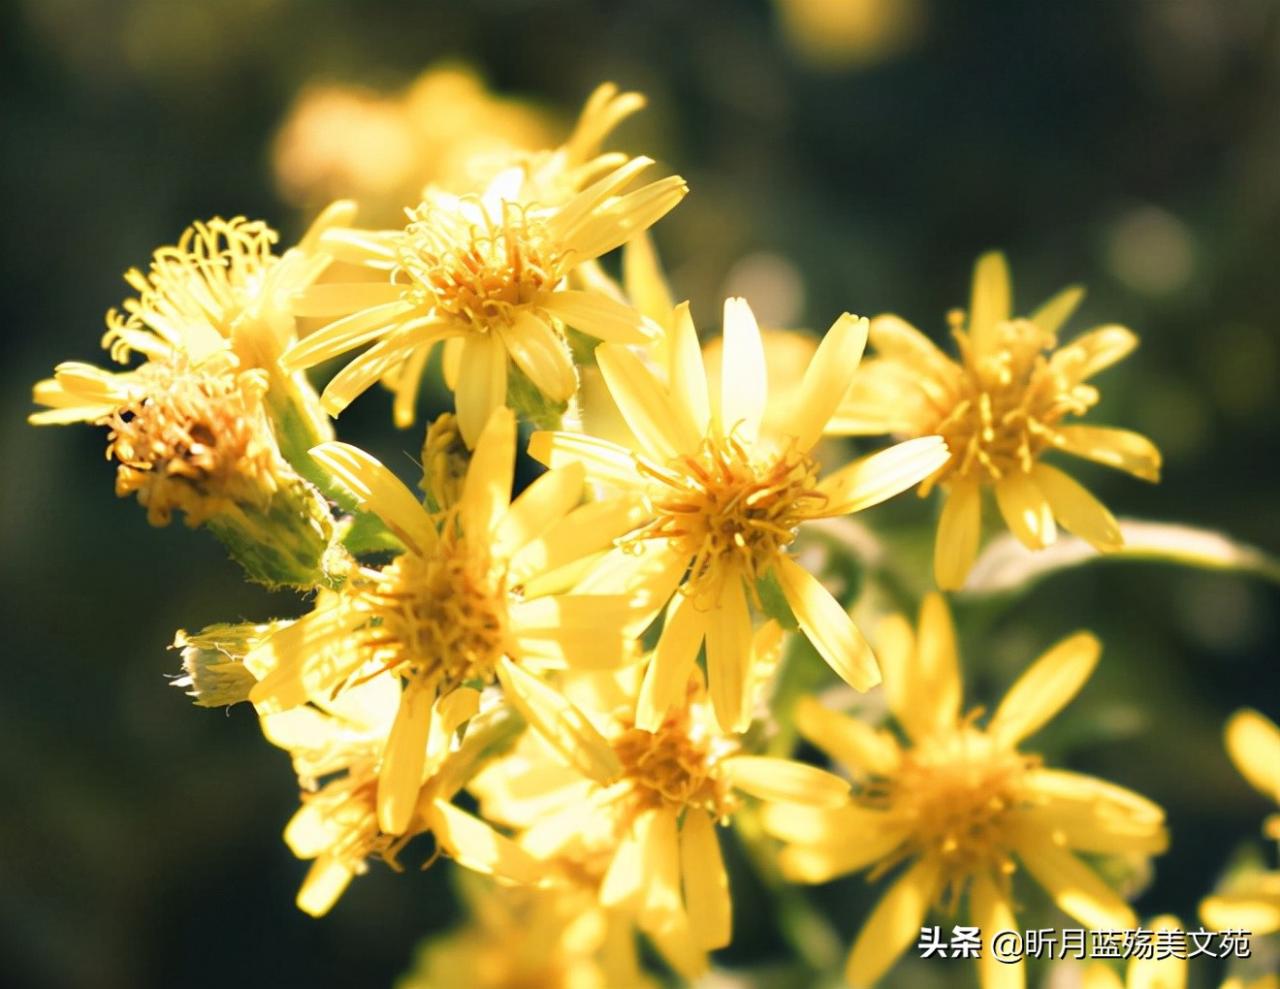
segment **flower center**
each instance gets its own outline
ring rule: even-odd
[[[969,879],[980,872],[1012,873],[1013,863],[1009,856],[1011,811],[1018,803],[1022,775],[1036,763],[1036,758],[993,744],[989,736],[968,724],[956,732],[927,740],[906,753],[899,773],[880,790],[873,786],[867,795],[868,802],[887,810],[911,830],[911,853],[931,857],[941,865],[951,896],[958,896]]]
[[[544,223],[529,207],[509,201],[501,202],[501,217],[496,220],[478,200],[469,197],[454,211],[425,204],[410,212],[411,222],[406,226],[398,252],[399,269],[408,279],[407,296],[423,307],[433,309],[467,323],[478,332],[486,332],[497,320],[510,326],[515,308],[529,303],[542,291],[560,281],[560,255],[552,249]]]
[[[787,450],[767,464],[753,462],[747,450],[734,437],[722,439],[707,439],[697,454],[678,457],[663,468],[638,457],[638,468],[657,482],[651,497],[654,519],[631,538],[635,540],[659,538],[673,540],[690,559],[690,580],[693,585],[712,581],[733,570],[743,573],[752,585],[795,538],[797,526],[817,512],[827,499],[816,490],[818,466],[811,457]]]
[[[233,324],[258,293],[269,270],[279,261],[271,250],[279,235],[264,223],[239,217],[228,221],[218,218],[194,224],[184,231],[177,245],[156,249],[147,275],[134,268],[124,276],[139,295],[122,303],[127,316],[113,310],[106,316],[110,330],[107,336],[113,358],[124,363],[138,340],[121,331],[151,326],[168,340],[174,328],[200,324],[211,326],[222,338],[231,339]]]
[[[261,404],[267,385],[263,371],[236,372],[232,360],[214,359],[196,368],[184,362],[151,361],[135,373],[141,384],[137,394],[103,421],[109,428],[107,456],[119,461],[116,490],[121,497],[136,491],[152,525],[167,525],[175,508],[185,511],[188,525],[198,525],[234,501],[256,501],[276,490],[280,463],[271,440],[271,430]]]
[[[708,811],[719,819],[733,811],[732,793],[716,771],[718,761],[736,749],[736,743],[703,732],[690,716],[687,708],[671,713],[656,733],[629,726],[611,743],[639,805],[636,810],[665,806],[681,809],[691,807]]]
[[[359,591],[359,606],[366,608],[373,618],[363,643],[384,666],[403,675],[435,680],[442,691],[470,680],[493,681],[495,664],[505,651],[507,624],[505,574],[491,565],[487,557],[470,553],[464,539],[445,533],[436,552],[426,558],[407,552],[381,570],[362,571],[374,584]]]
[[[1013,472],[1029,472],[1040,454],[1052,443],[1054,428],[1066,415],[1082,415],[1098,401],[1098,393],[1093,387],[1072,382],[1046,356],[1056,345],[1056,338],[1028,320],[1014,320],[1001,324],[999,344],[988,353],[975,354],[967,336],[953,324],[953,330],[964,359],[958,392],[948,410],[932,428],[945,439],[953,455],[945,472],[964,479],[992,483]]]

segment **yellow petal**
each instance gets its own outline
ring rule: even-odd
[[[509,608],[509,617],[513,630],[520,634],[530,634],[533,630],[542,629],[552,632],[568,629],[601,629],[623,622],[634,605],[627,595],[573,593],[560,595],[551,595],[512,604]]]
[[[669,176],[625,194],[599,207],[565,237],[571,258],[583,260],[594,258],[620,247],[637,234],[651,226],[677,205],[688,191],[686,182],[680,176]]]
[[[504,404],[507,384],[507,354],[501,343],[489,335],[472,334],[466,337],[459,360],[458,380],[454,395],[459,429],[468,447],[474,447],[493,411]]]
[[[687,596],[676,595],[668,612],[666,621],[641,685],[636,714],[636,727],[646,731],[657,731],[673,703],[682,697],[695,663],[705,632],[705,617]]]
[[[760,756],[737,755],[726,758],[721,763],[722,773],[732,786],[760,799],[827,807],[839,807],[849,800],[850,783],[829,772],[789,759]]]
[[[945,503],[939,520],[934,552],[934,576],[938,587],[944,590],[957,590],[962,587],[977,555],[981,531],[981,488],[975,483],[953,482],[947,489]]]
[[[1123,359],[1138,346],[1138,338],[1125,327],[1117,325],[1105,325],[1086,332],[1055,352],[1050,359],[1050,368],[1065,376],[1070,382],[1079,383]]]
[[[385,335],[413,309],[412,303],[394,302],[358,312],[329,324],[295,344],[280,358],[281,367],[290,372],[314,366]]]
[[[845,979],[856,989],[864,989],[873,985],[920,936],[920,929],[938,886],[937,870],[928,860],[919,862],[898,878],[879,902],[862,926],[847,961]]]
[[[1056,446],[1068,453],[1127,472],[1141,479],[1155,482],[1159,480],[1162,459],[1159,451],[1150,440],[1138,433],[1118,428],[1082,425],[1059,426],[1054,440]]]
[[[718,721],[723,730],[733,732],[744,731],[752,715],[746,696],[752,627],[742,580],[736,573],[729,573],[722,583],[718,601],[705,617],[705,634],[709,691]]]
[[[631,828],[623,835],[601,882],[599,895],[601,904],[606,907],[633,908],[638,905],[646,886],[646,864],[644,856],[658,811],[654,808],[640,812],[633,820]]]
[[[915,739],[932,732],[950,730],[958,721],[963,693],[954,625],[949,608],[941,594],[930,592],[922,601],[913,667],[908,682],[909,696],[904,703],[914,711],[906,725]]]
[[[797,701],[794,718],[795,724],[801,735],[855,775],[890,776],[898,769],[901,754],[897,744],[888,732],[878,730],[863,722],[826,708],[814,698],[806,696]]]
[[[778,853],[778,865],[784,876],[789,882],[809,884],[823,884],[888,859],[897,851],[906,837],[903,831],[888,829],[869,833],[866,837],[847,836],[846,840],[822,844],[789,844]]]
[[[510,409],[500,406],[494,409],[474,445],[474,449],[466,474],[460,505],[464,533],[473,540],[485,541],[496,527],[510,505],[516,449],[516,428],[515,415]]]
[[[1173,956],[1144,958],[1136,953],[1129,964],[1126,989],[1186,989],[1188,970],[1187,959]],[[1182,930],[1179,920],[1171,916],[1161,916],[1152,921],[1150,928],[1153,932]]]
[[[353,870],[336,857],[322,856],[312,864],[296,897],[296,906],[310,917],[321,917],[328,913],[354,876]]]
[[[533,575],[545,574],[589,556],[608,546],[612,540],[637,525],[642,518],[643,506],[636,500],[628,498],[612,498],[580,506],[549,526],[543,533],[527,543],[511,558],[507,579],[515,583],[526,583]]]
[[[654,333],[641,314],[631,307],[598,292],[577,290],[558,290],[539,295],[533,303],[580,332],[610,343],[640,345],[647,344]]]
[[[948,357],[925,335],[909,323],[897,316],[887,314],[875,317],[869,324],[869,341],[879,354],[896,359],[896,363],[910,368],[918,374],[945,381],[960,374],[960,368]]]
[[[627,243],[623,251],[623,285],[627,296],[641,313],[658,322],[666,322],[675,304],[662,270],[649,232],[642,232]]]
[[[857,512],[887,500],[918,483],[935,472],[951,458],[945,442],[940,436],[928,436],[909,440],[856,460],[830,475],[819,484],[818,490],[830,500],[823,510],[823,515],[836,515]]]
[[[1012,746],[1036,732],[1073,699],[1091,675],[1100,656],[1101,643],[1089,632],[1079,632],[1056,644],[1023,673],[1006,694],[989,725],[989,732],[1003,743]]]
[[[400,303],[406,286],[388,282],[366,281],[364,282],[342,283],[329,282],[312,285],[294,295],[290,301],[290,311],[297,317],[329,317],[355,313],[391,303]]]
[[[697,450],[702,438],[694,427],[686,409],[672,400],[664,387],[635,354],[622,346],[606,344],[597,348],[596,355],[598,365],[612,396],[628,425],[649,454],[663,461]]]
[[[378,779],[377,806],[379,828],[389,835],[400,835],[407,829],[418,800],[423,781],[427,742],[435,696],[435,687],[412,681],[403,691],[396,717],[387,740]]]
[[[304,704],[312,697],[330,693],[362,660],[359,651],[351,648],[350,633],[367,618],[345,608],[323,605],[305,616],[277,630],[246,655],[245,666],[260,679],[250,691],[249,697],[259,714],[271,714]]]
[[[456,391],[459,377],[459,371],[466,338],[462,336],[455,336],[448,339],[444,343],[441,366],[442,375],[446,385],[451,391]]]
[[[856,690],[866,691],[880,682],[880,671],[871,649],[846,611],[816,578],[789,557],[780,556],[774,569],[786,600],[802,631],[822,657],[841,678]]]
[[[869,327],[868,320],[845,313],[838,318],[821,341],[805,372],[793,417],[784,426],[795,437],[798,449],[806,451],[813,447],[840,405],[865,348]]]
[[[999,324],[1010,319],[1012,308],[1010,277],[1006,261],[1002,253],[990,252],[981,256],[975,264],[968,320],[968,331],[975,350],[981,353],[991,350],[996,344],[996,331]]]
[[[1011,905],[987,873],[980,873],[974,878],[970,895],[970,922],[979,929],[984,942],[983,949],[978,961],[981,989],[1024,989],[1026,982],[1025,967],[1021,958],[1011,963],[997,958],[992,949],[992,938],[998,932],[1020,929]]]
[[[688,411],[694,430],[700,435],[706,435],[711,424],[710,405],[706,374],[701,349],[688,305],[687,301],[675,308],[670,337],[670,368],[671,392],[674,402]]]
[[[1226,747],[1235,765],[1248,782],[1268,798],[1280,805],[1280,731],[1275,724],[1256,711],[1243,708],[1232,715],[1225,729]]]
[[[769,802],[759,808],[761,826],[770,835],[790,844],[813,847],[824,846],[840,846],[861,847],[886,832],[893,832],[900,840],[906,833],[899,825],[895,825],[888,814],[882,811],[870,810],[847,802],[840,806],[832,807],[784,802]]]
[[[1081,286],[1068,286],[1058,292],[1033,312],[1030,318],[1045,333],[1056,336],[1075,311],[1084,296],[1085,292]]]
[[[712,817],[696,808],[687,813],[680,831],[680,852],[686,907],[690,915],[697,920],[692,930],[700,946],[708,950],[727,946],[731,939],[731,902],[727,876]]]
[[[900,724],[907,726],[911,712],[909,687],[915,660],[915,632],[910,622],[903,615],[893,614],[881,619],[875,630],[876,654],[883,676],[883,683],[888,707]]]
[[[998,481],[995,488],[997,504],[1010,530],[1016,538],[1028,548],[1034,550],[1042,549],[1054,542],[1056,538],[1056,529],[1050,503],[1029,475],[1019,471],[1012,471]]]
[[[641,488],[643,483],[636,469],[633,454],[623,447],[608,441],[585,435],[563,432],[537,431],[530,436],[527,453],[534,459],[550,468],[556,468],[573,463],[581,464],[590,480],[620,489]]]
[[[724,435],[735,435],[747,444],[755,441],[767,401],[768,388],[763,346],[758,325],[750,307],[743,298],[730,298],[725,301],[724,315],[720,408],[720,428]]]
[[[586,472],[581,464],[575,462],[558,469],[550,470],[535,479],[513,502],[496,529],[493,542],[495,556],[509,559],[563,517],[581,501]]]
[[[508,700],[534,729],[568,762],[600,785],[609,785],[621,775],[622,768],[616,754],[587,717],[562,695],[519,667],[506,657],[502,657],[497,666],[497,674]]]
[[[1069,851],[1058,846],[1050,836],[1023,836],[1017,845],[1016,852],[1029,873],[1048,892],[1060,909],[1091,929],[1126,930],[1136,927],[1137,919],[1133,912],[1117,894],[1085,864]]]
[[[1100,962],[1094,962],[1085,967],[1081,989],[1126,989],[1125,983],[1120,976],[1105,964]]]
[[[418,555],[425,555],[435,546],[438,537],[435,526],[419,501],[397,477],[376,459],[356,447],[340,442],[328,442],[309,450],[311,457],[331,474],[356,500],[361,507],[376,514],[403,543]]]
[[[1246,930],[1257,936],[1263,936],[1280,930],[1280,894],[1273,890],[1269,899],[1252,892],[1211,895],[1201,902],[1200,915],[1205,925],[1215,930]]]
[[[1032,472],[1032,480],[1048,502],[1054,516],[1063,527],[1084,539],[1100,551],[1116,549],[1124,543],[1119,525],[1113,515],[1085,488],[1068,475],[1044,463],[1037,463]]]
[[[567,345],[545,322],[527,310],[521,310],[510,328],[499,327],[499,334],[508,354],[539,391],[553,402],[566,402],[577,390],[577,379]]]
[[[640,910],[640,926],[645,929],[659,929],[667,926],[683,913],[680,885],[681,881],[680,868],[678,827],[675,807],[663,806],[656,812],[646,833],[642,856],[645,868],[645,879]]]
[[[538,885],[545,879],[546,865],[534,859],[517,844],[499,833],[483,821],[443,800],[437,799],[432,804],[431,825],[438,841],[458,863],[473,870],[523,884]]]

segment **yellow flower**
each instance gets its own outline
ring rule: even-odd
[[[1143,958],[1135,956],[1129,962],[1123,979],[1104,963],[1094,962],[1085,968],[1079,985],[1081,989],[1186,989],[1188,978],[1188,960],[1171,955],[1161,958]],[[1249,979],[1234,977],[1223,982],[1218,989],[1280,989],[1280,977],[1272,975]],[[1149,929],[1153,931],[1181,931],[1182,927],[1177,918],[1171,915],[1154,918]]]
[[[415,968],[396,983],[397,989],[656,989],[657,982],[645,975],[640,965],[631,928],[618,913],[601,908],[584,888],[560,887],[548,890],[504,886],[469,873],[460,873],[460,883],[471,919],[451,932],[430,939],[418,949]]]
[[[1226,890],[1205,899],[1200,908],[1202,920],[1215,929],[1246,929],[1258,936],[1280,931],[1280,871],[1261,871],[1240,876],[1231,882]],[[1251,709],[1240,709],[1228,720],[1225,733],[1227,749],[1235,765],[1248,782],[1266,797],[1280,805],[1280,729],[1266,717]],[[1272,814],[1264,823],[1265,834],[1280,841],[1280,814]]]
[[[1041,549],[1056,540],[1056,521],[1103,551],[1121,546],[1121,533],[1111,513],[1077,481],[1043,461],[1043,454],[1057,450],[1126,471],[1144,480],[1159,480],[1160,453],[1146,437],[1128,430],[1068,422],[1088,412],[1099,400],[1099,391],[1087,380],[1131,353],[1138,339],[1126,328],[1112,324],[1099,327],[1058,348],[1057,334],[1084,295],[1077,286],[1063,290],[1027,318],[1013,318],[1008,270],[1002,254],[984,254],[976,265],[968,319],[957,310],[950,323],[961,357],[953,361],[916,329],[896,316],[879,316],[872,324],[869,338],[878,355],[861,368],[829,431],[840,434],[943,435],[952,457],[920,486],[921,496],[940,484],[947,493],[935,544],[934,575],[941,589],[961,588],[976,555],[980,540],[982,491],[990,487],[1009,530],[1028,548]]]
[[[606,739],[622,768],[615,782],[604,784],[558,761],[537,736],[528,735],[510,756],[486,767],[473,781],[485,818],[517,829],[517,841],[552,871],[596,889],[602,906],[626,911],[685,975],[694,976],[705,952],[727,945],[731,938],[731,897],[715,826],[728,823],[743,805],[743,795],[830,808],[847,801],[848,784],[834,775],[797,761],[744,754],[737,735],[720,729],[707,699],[700,671],[694,670],[681,697],[653,732],[637,726],[633,709],[641,672],[633,667],[616,674],[584,674],[568,680],[563,689]],[[758,656],[776,646],[781,631],[771,622],[758,633],[754,651]]]
[[[267,402],[283,450],[289,459],[332,434],[303,375],[282,372],[277,358],[296,340],[294,320],[287,306],[293,295],[312,283],[331,260],[316,249],[322,231],[337,223],[349,223],[354,213],[350,203],[335,203],[317,219],[299,244],[280,257],[272,252],[279,235],[260,221],[215,218],[186,228],[176,245],[157,248],[147,273],[132,268],[124,277],[138,295],[123,301],[123,311],[110,310],[103,345],[118,363],[127,364],[135,351],[149,363],[174,369],[199,368],[213,360],[219,369],[260,370],[265,374]],[[139,391],[136,372],[110,373],[82,364],[60,364],[54,378],[36,384],[35,401],[50,408],[29,418],[35,425],[99,421],[120,407],[122,394],[135,395]]]
[[[386,271],[386,281],[322,284],[300,294],[294,311],[308,316],[343,316],[295,345],[284,358],[287,368],[309,367],[370,342],[378,341],[331,380],[321,397],[326,411],[337,416],[353,399],[381,378],[396,392],[395,419],[400,426],[411,422],[419,377],[435,344],[446,339],[445,378],[455,394],[459,427],[469,446],[474,444],[491,411],[507,401],[509,359],[547,403],[562,405],[572,397],[578,384],[564,334],[566,325],[603,340],[643,343],[651,332],[640,314],[604,292],[567,287],[567,278],[585,263],[614,250],[664,216],[688,191],[682,178],[672,176],[623,192],[652,161],[635,158],[610,166],[602,178],[564,202],[538,202],[525,197],[523,172],[517,168],[499,175],[482,195],[461,197],[431,190],[398,231],[333,230],[322,238],[324,246],[342,260]]]
[[[1049,650],[1013,685],[984,728],[977,723],[978,713],[961,715],[962,683],[951,618],[942,597],[934,593],[922,605],[918,634],[898,615],[884,621],[879,638],[887,699],[903,739],[803,699],[795,713],[800,734],[847,768],[855,779],[854,802],[833,812],[782,806],[765,808],[764,828],[787,843],[779,860],[785,876],[796,882],[820,882],[870,867],[872,879],[905,865],[862,927],[849,956],[846,976],[856,986],[872,985],[916,939],[931,903],[953,909],[967,901],[969,921],[990,935],[1003,929],[1016,929],[1010,879],[1021,865],[1052,897],[1063,911],[1090,928],[1128,929],[1136,925],[1132,910],[1076,854],[1148,856],[1163,851],[1167,841],[1160,808],[1133,792],[1092,777],[1043,767],[1038,757],[1021,752],[1018,747],[1072,699],[1094,669],[1101,647],[1089,633],[1076,633]],[[979,970],[984,987],[1022,985],[1021,967],[997,962],[985,947]]]
[[[376,856],[400,872],[397,856],[412,837],[430,831],[439,849],[470,869],[522,883],[540,882],[536,863],[523,850],[478,819],[449,803],[457,788],[447,769],[454,752],[449,739],[471,711],[457,694],[436,702],[430,736],[423,744],[427,752],[404,826],[393,835],[381,827],[377,811],[378,767],[389,732],[394,732],[400,695],[396,679],[383,674],[329,699],[317,698],[311,704],[261,716],[262,731],[272,743],[290,752],[302,788],[301,805],[284,830],[285,841],[298,858],[314,861],[298,893],[297,907],[314,917],[327,913],[353,878],[367,869],[367,860]]]
[[[401,540],[406,550],[385,567],[355,566],[338,592],[320,597],[311,613],[281,629],[247,654],[245,663],[259,680],[249,696],[261,712],[283,710],[331,695],[382,671],[391,671],[405,685],[378,778],[377,809],[382,831],[400,835],[408,825],[421,779],[434,704],[453,695],[476,699],[474,687],[502,680],[508,700],[531,722],[544,728],[570,761],[603,779],[617,769],[611,753],[575,712],[522,667],[561,668],[581,662],[607,666],[625,661],[631,650],[621,631],[634,606],[627,595],[553,595],[535,581],[605,545],[631,522],[627,508],[599,502],[574,510],[581,496],[583,475],[579,468],[547,472],[511,503],[516,434],[516,422],[509,410],[497,410],[477,443],[457,506],[433,517],[398,479],[372,457],[342,442],[321,445],[313,455]]]
[[[272,157],[277,182],[286,198],[302,206],[351,197],[380,216],[399,217],[404,202],[415,201],[428,182],[458,192],[474,190],[521,151],[545,146],[552,138],[549,116],[528,103],[492,94],[473,67],[451,61],[427,68],[403,91],[385,94],[343,85],[308,85],[293,104],[275,139]]]
[[[822,479],[813,449],[841,397],[850,367],[857,363],[866,339],[867,320],[842,315],[813,354],[794,411],[773,429],[760,428],[768,397],[764,352],[755,319],[744,299],[730,299],[725,306],[722,388],[717,405],[712,404],[698,342],[686,305],[681,307],[673,332],[671,381],[665,384],[627,348],[610,344],[597,348],[597,360],[612,395],[638,442],[635,451],[581,434],[541,432],[530,438],[529,454],[551,467],[580,462],[590,479],[629,498],[646,517],[594,578],[593,590],[645,585],[656,608],[681,589],[660,640],[639,698],[638,725],[654,731],[679,694],[705,637],[711,695],[722,726],[741,729],[750,717],[746,702],[746,663],[752,623],[748,600],[759,602],[757,583],[775,580],[801,629],[832,668],[856,689],[867,690],[880,680],[874,656],[842,606],[785,551],[804,522],[859,511],[893,496],[936,470],[948,454],[938,437],[916,439],[851,463]]]

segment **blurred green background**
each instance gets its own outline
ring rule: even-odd
[[[416,939],[455,921],[446,869],[399,877],[375,866],[322,922],[303,917],[291,904],[304,870],[279,839],[297,798],[286,756],[263,742],[251,711],[197,711],[165,680],[175,672],[174,629],[298,612],[297,600],[249,587],[207,534],[149,528],[135,503],[115,500],[99,429],[27,427],[31,384],[64,358],[101,362],[102,313],[126,295],[120,275],[197,218],[245,213],[296,237],[307,216],[278,193],[270,154],[274,135],[304,85],[317,81],[396,91],[442,56],[467,59],[502,95],[536,100],[563,127],[599,80],[647,92],[651,106],[613,144],[653,155],[689,179],[693,192],[656,233],[677,290],[712,327],[724,294],[746,291],[765,321],[824,328],[839,311],[895,311],[937,334],[947,308],[965,303],[972,260],[990,246],[1008,251],[1021,311],[1072,281],[1091,291],[1071,333],[1105,320],[1129,324],[1144,340],[1139,353],[1101,380],[1106,401],[1096,418],[1142,430],[1165,450],[1167,474],[1158,488],[1102,470],[1079,473],[1118,513],[1211,527],[1273,552],[1280,549],[1280,9],[1268,1],[901,3],[854,0],[806,33],[804,15],[830,13],[823,4],[542,2],[531,0],[419,3],[283,0],[11,0],[0,6],[3,223],[3,520],[4,686],[0,694],[0,951],[6,985],[41,987],[385,985],[408,966]],[[1230,768],[1219,739],[1225,716],[1245,702],[1280,720],[1280,594],[1255,580],[1148,564],[1109,563],[1050,578],[1013,609],[959,608],[971,703],[990,703],[1039,650],[1078,626],[1095,629],[1107,646],[1100,672],[1042,745],[1073,766],[1134,787],[1168,808],[1174,839],[1138,909],[1177,912],[1187,921],[1239,845],[1254,842],[1267,805]],[[786,964],[787,953],[761,888],[735,867],[736,939],[724,962],[757,968]],[[342,419],[343,435],[408,471],[421,433],[392,433],[387,395],[370,393]],[[872,903],[856,878],[817,895],[846,939]],[[972,985],[973,973],[960,963],[891,975],[888,985]],[[925,519],[915,503],[883,518]]]

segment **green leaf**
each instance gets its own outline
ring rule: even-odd
[[[341,535],[340,540],[345,549],[354,556],[388,552],[398,554],[405,552],[405,547],[395,535],[391,532],[376,514],[364,512],[358,512],[350,519]]]
[[[1280,560],[1254,547],[1238,542],[1219,532],[1178,524],[1124,518],[1119,524],[1125,542],[1122,548],[1102,554],[1077,537],[1064,536],[1045,550],[1029,551],[1007,532],[989,543],[976,562],[961,593],[977,597],[1009,594],[1023,590],[1058,572],[1100,560],[1129,559],[1147,560],[1205,569],[1247,574],[1280,584]]]

